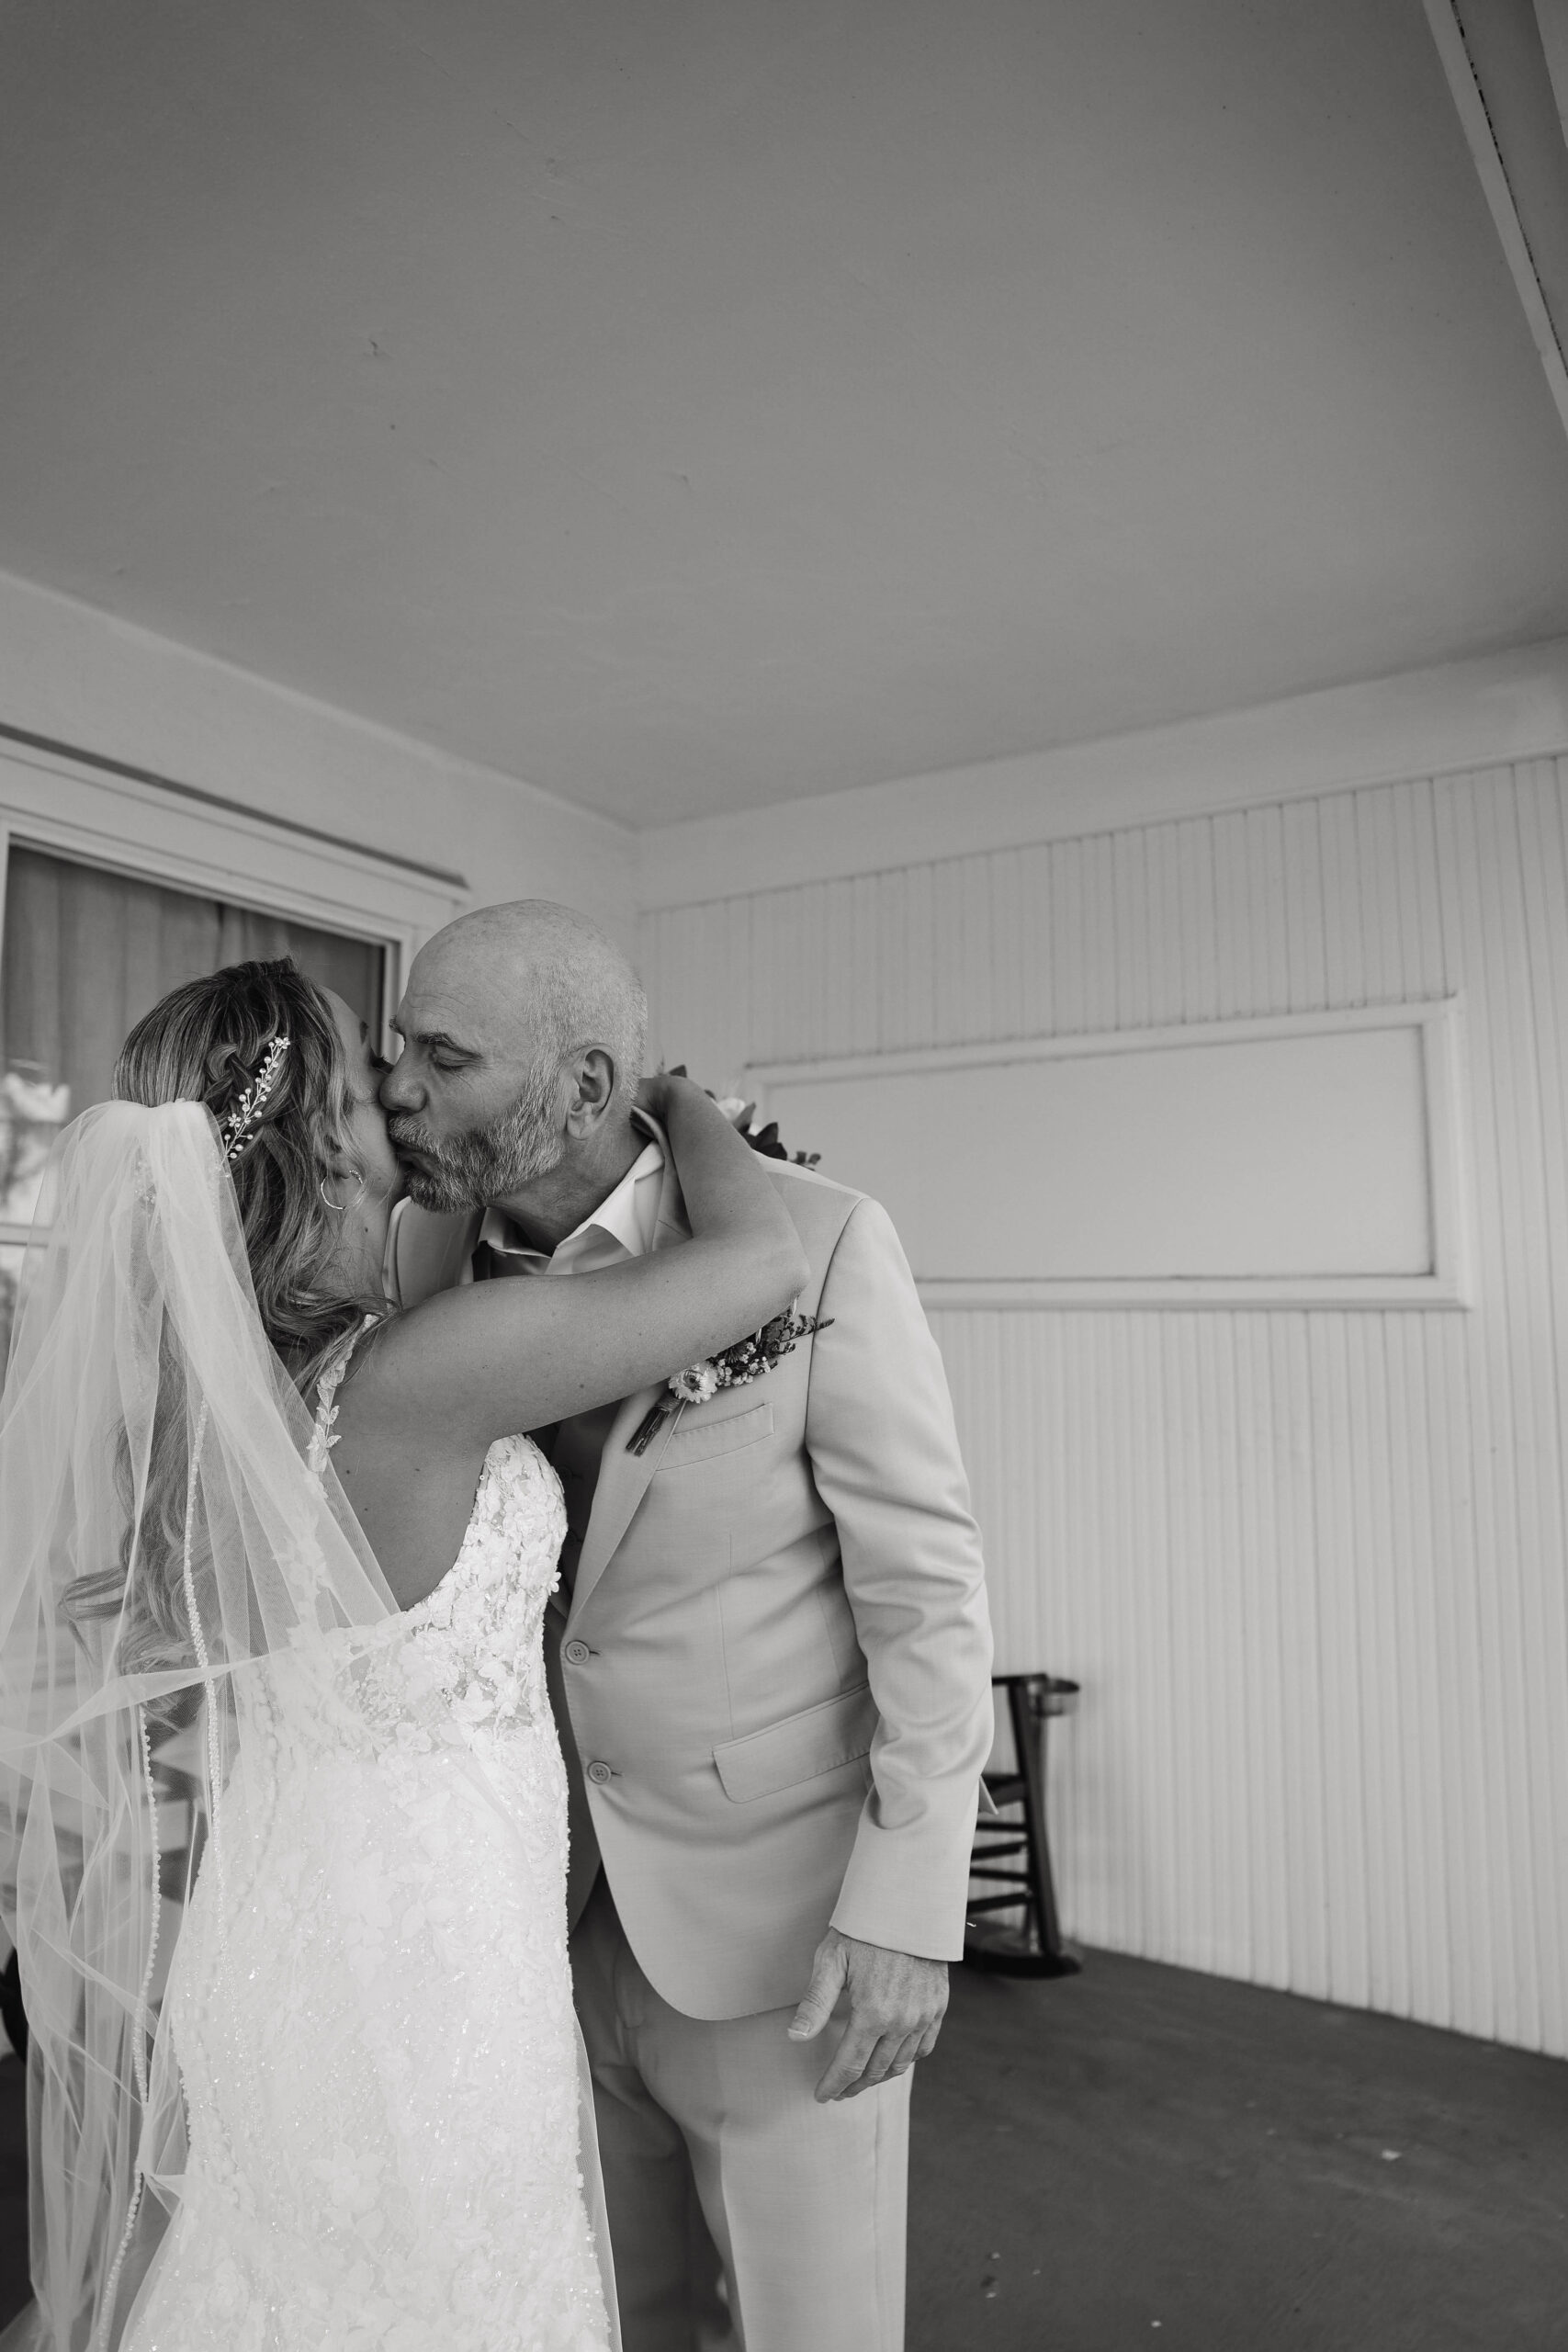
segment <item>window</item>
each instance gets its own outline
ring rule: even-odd
[[[424,940],[469,903],[465,877],[375,844],[380,820],[373,785],[359,795],[366,839],[358,842],[121,763],[107,755],[22,735],[0,720],[0,876],[6,935],[0,945],[0,1310],[19,1263],[50,1145],[60,1123],[107,1094],[118,1049],[131,1022],[176,982],[240,957],[293,952],[303,967],[361,1008],[378,1030],[393,1008],[410,961]],[[8,1339],[0,1314],[0,1362]]]

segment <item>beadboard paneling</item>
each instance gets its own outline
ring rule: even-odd
[[[1478,1304],[1472,1312],[1246,1310],[955,1312],[936,1317],[987,1545],[1001,1664],[1044,1664],[1084,1683],[1080,1713],[1053,1731],[1055,1837],[1068,1929],[1087,1940],[1568,2054],[1568,771],[1543,759],[658,910],[643,923],[657,1048],[721,1086],[759,1063],[1463,996]]]

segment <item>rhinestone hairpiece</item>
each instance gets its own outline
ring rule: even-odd
[[[271,1040],[254,1080],[243,1089],[220,1124],[220,1136],[226,1160],[232,1165],[255,1140],[255,1122],[276,1085],[290,1040],[281,1032]]]

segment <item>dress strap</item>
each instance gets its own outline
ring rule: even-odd
[[[367,1330],[382,1319],[374,1313],[367,1313],[359,1327],[350,1333],[318,1377],[315,1385],[317,1400],[313,1427],[307,1455],[307,1468],[319,1478],[324,1475],[330,1456],[330,1449],[341,1441],[333,1431],[338,1410],[336,1396],[355,1348]]]

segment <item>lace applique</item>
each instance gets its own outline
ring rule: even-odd
[[[446,1706],[469,1733],[501,1734],[541,1721],[548,1710],[541,1639],[545,1609],[558,1579],[558,1555],[567,1527],[564,1502],[557,1476],[528,1440],[515,1436],[492,1444],[480,1475],[475,1503],[457,1561],[425,1600],[406,1613],[411,1636],[403,1670],[416,1695],[433,1684]],[[549,1573],[518,1580],[519,1563],[549,1561]]]
[[[402,1616],[281,1660],[278,1672],[310,1677],[310,1702],[292,1688],[286,1716],[301,1736],[277,1746],[265,1786],[230,1790],[225,1818],[254,1867],[231,1875],[220,1921],[217,1874],[199,1876],[166,1996],[190,2120],[183,2199],[125,2343],[130,2352],[605,2352],[609,2335],[577,2164],[578,2080],[565,1907],[566,1779],[543,1676],[542,1627],[567,1522],[559,1481],[529,1440],[514,1436],[489,1449],[457,1560],[425,1600]],[[345,1352],[319,1383],[318,1435],[324,1465]]]
[[[324,1475],[332,1447],[340,1442],[340,1436],[332,1432],[339,1412],[336,1397],[355,1348],[362,1336],[380,1319],[375,1315],[367,1314],[358,1329],[350,1336],[337,1354],[318,1377],[316,1384],[317,1409],[306,1459],[309,1471],[319,1479]]]

